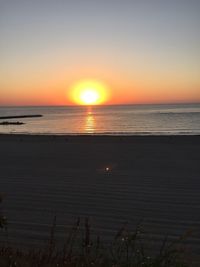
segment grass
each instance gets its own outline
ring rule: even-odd
[[[163,239],[163,241],[159,248],[156,246],[150,250],[154,252],[152,254],[146,245],[147,243],[146,236],[142,229],[142,225],[138,224],[134,231],[129,231],[126,226],[122,227],[116,234],[112,241],[109,245],[101,240],[99,236],[94,236],[91,231],[91,227],[89,218],[86,218],[82,223],[79,218],[63,238],[63,243],[61,247],[55,239],[56,229],[56,216],[55,216],[50,230],[49,239],[45,247],[46,248],[25,249],[21,249],[0,244],[0,267],[73,267],[144,267],[188,267],[184,260],[184,251],[182,248],[182,244],[186,237],[187,239],[188,232],[173,242],[169,242],[167,237]],[[6,218],[0,211],[0,231],[6,231],[7,229]],[[0,197],[0,202],[3,200]]]
[[[0,246],[0,267],[8,266],[11,267],[17,266],[22,267],[49,267],[53,266],[80,267],[87,267],[91,266],[104,267],[102,266],[111,267],[185,267],[187,266],[183,259],[183,251],[180,245],[185,238],[185,235],[173,242],[168,242],[167,238],[164,239],[159,249],[153,253],[155,255],[149,255],[148,249],[145,246],[145,237],[141,229],[141,225],[138,225],[134,231],[130,232],[124,227],[120,229],[110,244],[106,244],[97,236],[95,237],[91,235],[91,226],[88,218],[85,219],[83,227],[82,227],[80,219],[78,219],[66,236],[62,247],[57,246],[55,237],[56,227],[56,218],[55,216],[51,229],[48,243],[44,249],[17,249],[12,247]]]

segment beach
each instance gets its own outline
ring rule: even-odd
[[[134,228],[140,222],[155,242],[161,240],[167,234],[172,241],[187,231],[192,230],[191,234],[186,241],[187,249],[197,257],[200,252],[200,196],[199,192],[200,184],[200,136],[94,136],[90,135],[76,136],[40,135],[0,134],[0,192],[3,196],[3,211],[8,218],[9,242],[21,245],[41,245],[49,236],[48,228],[56,214],[57,220],[57,237],[61,238],[66,228],[73,224],[78,217],[82,218],[89,217],[93,228],[95,232],[109,241],[116,233],[126,222],[129,228]]]

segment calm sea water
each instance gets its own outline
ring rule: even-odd
[[[19,121],[23,121],[25,125],[13,126],[15,125],[4,126],[0,125],[0,133],[18,133],[61,134],[116,134],[130,135],[145,134],[150,135],[154,134],[159,135],[168,134],[172,135],[177,134],[188,134],[193,135],[200,134],[200,104],[172,104],[168,105],[130,105],[108,106],[96,106],[88,107],[84,106],[68,107],[63,106],[59,107],[0,107],[0,116],[13,115],[41,114],[44,116],[40,118],[36,118],[16,119]]]

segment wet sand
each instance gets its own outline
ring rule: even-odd
[[[200,254],[200,144],[200,136],[45,136],[23,135],[2,135],[0,137],[0,191],[4,196],[3,207],[9,221],[9,241],[21,244],[43,244],[48,237],[49,231],[48,225],[52,223],[53,217],[56,213],[57,219],[57,233],[58,237],[63,235],[63,231],[79,217],[83,218],[90,217],[93,228],[96,233],[109,240],[126,221],[131,229],[142,219],[145,230],[150,232],[155,241],[163,239],[163,235],[169,235],[169,239],[174,239],[188,230],[193,230],[193,234],[187,240],[188,249],[197,255]]]

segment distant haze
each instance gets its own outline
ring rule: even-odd
[[[0,105],[66,105],[71,104],[68,93],[72,84],[80,79],[94,79],[106,84],[108,88],[110,97],[107,104],[146,103],[195,102],[200,102],[200,0],[75,0],[0,0]]]

